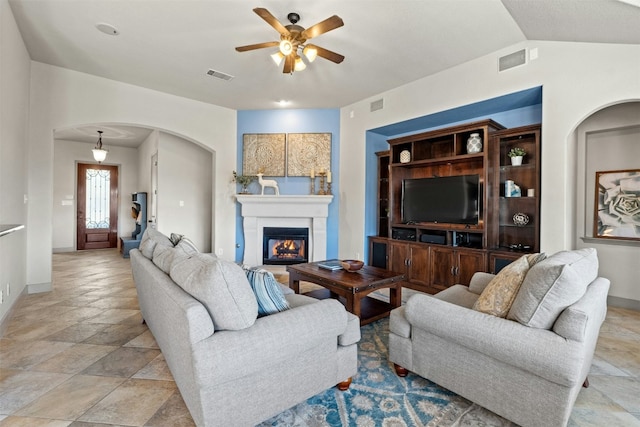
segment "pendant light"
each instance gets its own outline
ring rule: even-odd
[[[99,135],[99,138],[95,147],[92,151],[93,153],[94,159],[99,163],[103,162],[106,158],[108,151],[102,148],[102,135],[103,131],[98,130],[100,131],[97,131]]]

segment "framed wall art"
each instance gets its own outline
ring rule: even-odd
[[[243,134],[243,175],[255,175],[261,171],[267,177],[281,177],[285,176],[285,156],[286,134],[282,133],[274,133],[272,134]]]
[[[619,239],[640,240],[640,170],[620,170],[616,171],[606,171],[596,172],[594,226],[593,237]]]
[[[287,149],[287,176],[309,176],[312,169],[314,169],[316,173],[322,170],[330,171],[331,165],[331,133],[293,133],[288,134]]]

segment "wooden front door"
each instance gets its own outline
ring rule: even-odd
[[[77,194],[77,250],[92,249],[113,248],[117,247],[118,177],[118,167],[96,164],[80,164],[78,165]]]

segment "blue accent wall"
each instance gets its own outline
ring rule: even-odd
[[[387,140],[402,136],[490,118],[508,128],[523,126],[542,122],[542,87],[537,87],[440,112],[384,126],[367,131],[366,140],[365,229],[365,236],[377,236],[376,224],[377,204],[377,159],[376,152],[390,149]],[[363,259],[368,260],[368,244],[364,244],[364,250],[365,254]]]
[[[334,198],[329,206],[329,216],[327,220],[327,258],[338,258],[338,245],[339,185],[340,181],[339,168],[340,122],[340,109],[310,109],[306,110],[292,109],[280,109],[278,110],[246,110],[237,112],[237,158],[236,171],[242,174],[243,135],[253,133],[332,133],[331,167],[332,175],[332,191]],[[309,194],[310,186],[310,181],[308,177],[273,177],[278,183],[280,194]],[[242,260],[244,251],[244,244],[240,206],[236,207],[236,241],[237,245],[235,258],[238,263]],[[257,194],[260,190],[260,186],[254,181],[249,188],[252,193]]]

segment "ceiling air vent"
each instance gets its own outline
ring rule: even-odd
[[[499,58],[499,72],[500,72],[522,65],[526,63],[526,49],[521,50],[513,53]]]
[[[381,99],[371,102],[370,107],[370,112],[372,112],[383,109],[384,105],[384,100],[382,99]]]
[[[235,77],[228,74],[222,73],[222,72],[211,69],[207,70],[207,75],[217,78],[227,81],[231,80]]]

